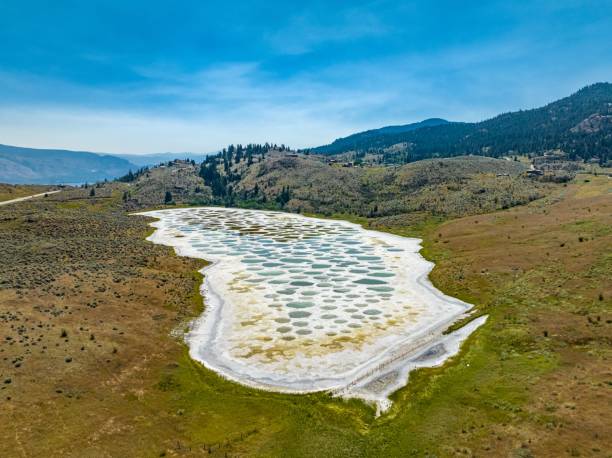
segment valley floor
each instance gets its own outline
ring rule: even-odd
[[[425,241],[424,255],[437,264],[430,278],[444,292],[475,304],[490,319],[468,339],[459,356],[440,368],[423,369],[411,374],[410,384],[395,394],[392,410],[376,420],[373,409],[357,401],[346,402],[321,394],[295,396],[257,391],[224,380],[192,361],[178,336],[189,318],[201,313],[199,261],[176,257],[170,249],[145,242],[148,219],[127,215],[122,206],[120,184],[97,189],[94,198],[85,190],[73,190],[0,208],[0,412],[0,456],[330,456],[607,456],[612,448],[610,373],[612,310],[612,198],[610,178],[583,174],[566,186],[554,187],[547,197],[509,210],[429,224],[419,229]],[[406,235],[415,232],[399,218],[364,221],[367,226]]]

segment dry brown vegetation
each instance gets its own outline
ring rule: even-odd
[[[210,189],[198,175],[199,167],[188,161],[175,161],[172,166],[165,165],[153,168],[145,172],[133,182],[128,184],[125,198],[128,208],[135,209],[163,204],[166,192],[170,192],[173,202],[180,203],[203,203],[210,202],[211,196]]]
[[[271,155],[246,171],[236,189],[237,195],[245,191],[249,196],[255,187],[271,201],[279,194],[282,188],[289,188],[291,197],[286,206],[288,210],[329,215],[334,214],[344,214],[374,217],[423,212],[430,216],[454,216],[491,211],[525,203],[540,197],[546,192],[546,185],[523,177],[525,166],[517,162],[481,157],[463,157],[418,161],[398,167],[347,167],[331,166],[323,162],[307,157],[287,157],[280,155]]]
[[[428,238],[427,251],[438,262],[431,279],[445,291],[473,301],[483,312],[495,314],[489,325],[491,344],[499,346],[499,365],[510,364],[513,359],[522,365],[506,383],[522,386],[527,400],[521,408],[525,418],[518,424],[497,425],[493,430],[524,444],[521,448],[533,451],[533,456],[608,456],[612,446],[609,427],[612,423],[610,361],[612,354],[612,187],[610,178],[579,175],[578,183],[559,189],[546,199],[504,212],[463,218],[442,225]],[[509,453],[507,439],[490,441],[489,451],[498,456]],[[544,365],[552,364],[550,369],[539,374],[538,359]]]
[[[409,213],[418,214],[421,220],[452,217],[498,210],[526,203],[544,196],[550,185],[523,176],[527,166],[521,162],[475,156],[425,160],[399,166],[343,167],[326,163],[324,158],[297,154],[293,155],[271,150],[263,158],[257,156],[251,165],[246,160],[229,162],[229,168],[224,171],[223,161],[218,157],[218,170],[227,179],[226,188],[232,191],[224,196],[214,196],[199,176],[197,167],[188,162],[178,161],[171,165],[151,169],[128,184],[126,195],[127,208],[134,209],[164,204],[165,193],[170,192],[174,203],[192,205],[223,205],[275,209],[324,215],[356,215],[364,217],[392,216]],[[278,202],[283,191],[287,193],[286,202]]]
[[[44,185],[16,185],[6,184],[0,183],[0,202],[14,199],[27,196],[41,193],[54,188],[52,186]]]
[[[128,216],[121,207],[119,199],[100,189],[99,198],[88,198],[88,190],[76,190],[0,209],[2,264],[0,268],[0,408],[3,419],[0,428],[0,456],[123,455],[125,444],[113,442],[118,434],[129,434],[143,452],[147,450],[151,423],[168,426],[168,420],[151,406],[135,403],[126,411],[126,398],[141,398],[154,388],[159,370],[182,355],[182,347],[167,334],[187,317],[191,317],[197,305],[196,286],[200,281],[196,271],[201,262],[174,256],[169,249],[152,245],[144,240],[147,230],[145,218]],[[140,415],[142,422],[133,420]]]
[[[415,223],[424,239],[424,254],[437,263],[431,278],[440,289],[474,303],[490,316],[488,322],[470,338],[459,356],[441,367],[413,372],[409,385],[394,395],[394,405],[388,414],[375,420],[372,409],[359,402],[336,401],[325,394],[297,396],[260,392],[225,381],[188,358],[184,344],[170,334],[201,309],[197,292],[199,261],[174,256],[171,250],[143,241],[148,231],[145,218],[126,215],[122,196],[128,185],[114,184],[95,189],[95,198],[84,188],[0,209],[0,411],[0,456],[538,456],[608,456],[612,448],[610,374],[612,310],[612,195],[609,177],[582,174],[571,184],[546,186],[547,197],[512,209],[424,224],[418,212],[360,221],[371,227],[406,234],[415,233]]]

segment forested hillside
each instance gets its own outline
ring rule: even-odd
[[[494,118],[478,123],[451,123],[430,127],[424,127],[407,132],[394,133],[382,132],[376,135],[361,136],[353,141],[337,140],[330,145],[314,148],[312,152],[327,154],[337,154],[351,150],[359,152],[370,151],[386,153],[385,149],[395,145],[405,143],[405,148],[387,154],[387,161],[395,154],[400,153],[406,162],[433,157],[446,157],[470,154],[476,154],[494,157],[517,154],[532,154],[554,149],[561,149],[573,159],[585,159],[598,158],[602,163],[612,159],[612,83],[598,83],[586,87],[572,95],[540,108],[502,114]]]
[[[393,135],[405,133],[427,127],[433,127],[448,124],[450,122],[439,118],[431,118],[423,121],[405,125],[389,126],[377,129],[373,129],[358,133],[342,138],[336,139],[333,143],[313,149],[313,152],[321,154],[333,154],[349,150],[357,149],[361,149],[363,144],[367,144],[372,139],[378,138],[383,135]]]

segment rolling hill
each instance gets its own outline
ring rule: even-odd
[[[544,196],[549,184],[524,176],[528,166],[521,162],[477,156],[471,156],[424,160],[396,167],[346,167],[328,163],[319,156],[264,149],[253,154],[248,149],[239,160],[227,150],[223,153],[209,156],[201,166],[194,166],[190,161],[180,161],[138,172],[128,182],[126,203],[130,209],[146,208],[163,204],[166,192],[170,193],[173,203],[193,205],[218,205],[279,210],[328,215],[349,214],[373,218],[394,218],[400,215],[409,215],[414,224],[436,218],[486,212],[523,204]]]
[[[0,424],[0,456],[13,456],[17,446],[27,456],[71,456],[474,456],[472,449],[482,456],[604,456],[594,450],[610,450],[608,407],[609,384],[611,265],[609,253],[612,221],[609,169],[587,164],[574,180],[561,184],[526,176],[527,161],[471,156],[423,160],[399,166],[362,165],[357,167],[323,157],[249,144],[209,156],[202,165],[180,160],[130,174],[128,178],[92,186],[69,188],[50,196],[0,208],[0,322],[3,326],[2,405],[11,421]],[[132,214],[135,209],[149,207],[176,208],[188,204],[225,205],[327,214],[360,223],[366,228],[422,238],[422,255],[436,264],[430,279],[443,291],[477,305],[471,318],[487,313],[487,323],[468,340],[459,355],[441,366],[411,372],[409,384],[394,394],[392,411],[377,419],[374,408],[356,400],[337,399],[326,393],[296,395],[256,390],[229,381],[191,359],[177,337],[208,305],[199,294],[205,261],[177,255],[171,248],[147,242],[152,219]]]

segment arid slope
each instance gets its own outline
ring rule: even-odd
[[[123,209],[124,183],[97,188],[92,198],[87,190],[76,190],[0,209],[0,338],[0,408],[6,421],[0,422],[0,456],[432,456],[606,456],[612,448],[610,433],[610,387],[612,268],[612,192],[608,177],[582,174],[567,186],[551,185],[548,197],[506,210],[421,225],[426,256],[437,263],[431,278],[441,290],[476,304],[491,317],[468,341],[460,355],[442,367],[414,372],[407,387],[397,392],[391,412],[375,420],[373,409],[356,401],[346,402],[322,394],[299,396],[260,392],[227,382],[188,358],[185,346],[171,332],[183,329],[184,320],[201,312],[197,293],[199,262],[174,256],[170,250],[143,241],[148,231],[145,218],[128,216]],[[410,214],[361,221],[366,225],[399,233],[415,232]]]

